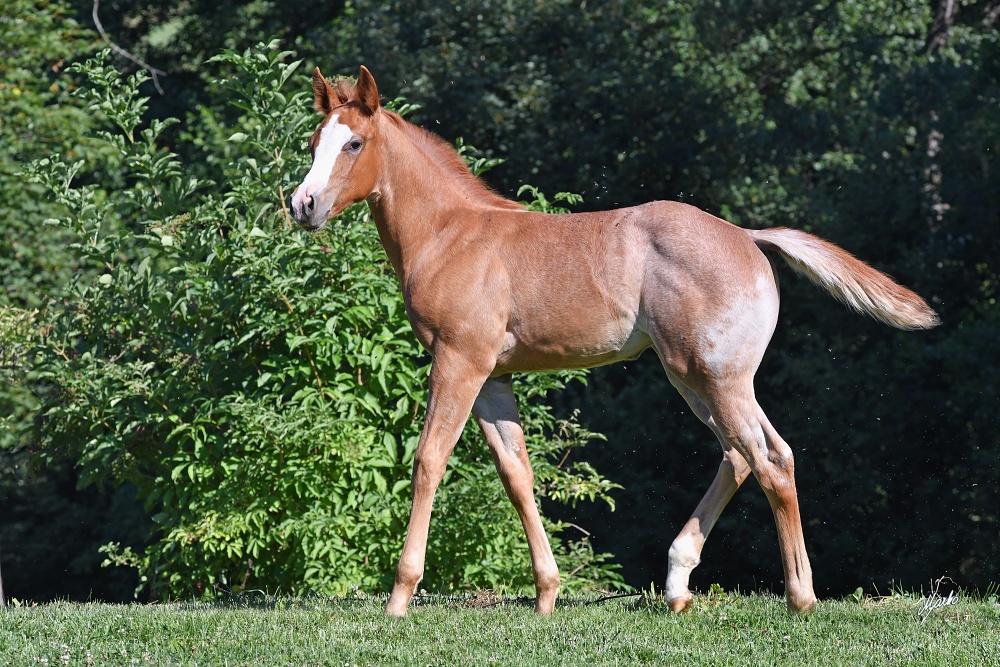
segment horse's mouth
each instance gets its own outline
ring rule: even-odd
[[[314,233],[320,231],[327,225],[325,220],[318,222],[304,220],[304,221],[297,222],[301,228],[310,233]]]
[[[290,208],[289,213],[298,226],[306,231],[311,233],[319,231],[324,228],[331,217],[328,210],[325,215],[324,213],[313,210],[307,213],[296,209],[294,205]]]

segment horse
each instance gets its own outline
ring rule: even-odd
[[[722,445],[722,459],[713,482],[669,548],[665,599],[673,612],[688,610],[694,600],[688,584],[710,531],[739,486],[752,473],[767,496],[777,528],[789,612],[808,613],[816,601],[798,506],[792,450],[773,427],[755,399],[753,379],[776,325],[779,308],[778,277],[770,256],[776,255],[849,307],[899,329],[927,329],[939,323],[936,313],[917,295],[832,243],[801,231],[786,228],[744,229],[685,203],[661,201],[601,212],[550,214],[530,211],[485,186],[447,142],[381,106],[376,81],[363,65],[355,82],[326,80],[318,67],[311,73],[315,109],[323,118],[310,140],[311,168],[290,197],[290,214],[303,229],[316,232],[350,205],[366,200],[384,249],[399,281],[412,331],[432,358],[426,414],[413,465],[411,514],[386,613],[403,617],[423,573],[432,503],[448,461],[471,413],[485,437],[502,484],[521,521],[529,547],[538,615],[552,614],[561,579],[534,498],[533,477],[511,381],[512,373],[593,367],[634,358],[651,346],[659,358],[669,381]]]

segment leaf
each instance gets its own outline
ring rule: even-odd
[[[380,471],[373,469],[372,472],[375,485],[380,494],[385,495],[387,488],[387,482],[384,476]]]
[[[395,435],[387,430],[383,435],[382,441],[384,449],[388,457],[390,464],[394,464],[397,460],[397,443]]]

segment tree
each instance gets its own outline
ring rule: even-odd
[[[96,488],[78,492],[72,466],[64,463],[44,469],[25,434],[40,403],[23,383],[21,370],[28,363],[26,335],[36,325],[34,312],[63,295],[72,278],[86,271],[68,247],[73,234],[51,222],[67,213],[38,186],[27,182],[20,172],[33,160],[58,152],[72,159],[96,159],[104,149],[88,136],[93,127],[92,117],[72,95],[77,83],[65,67],[93,50],[94,34],[78,25],[66,3],[13,0],[6,3],[0,20],[0,163],[0,215],[5,231],[0,237],[0,269],[4,288],[0,295],[0,328],[4,333],[0,364],[0,548],[7,596],[46,598],[61,597],[119,599],[135,586],[126,576],[100,576],[99,546],[111,539],[133,540],[140,531],[134,524],[142,514],[130,510],[130,489],[107,494]],[[65,549],[53,549],[53,544],[73,545]]]

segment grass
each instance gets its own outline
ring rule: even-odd
[[[1000,606],[995,599],[960,599],[921,617],[922,597],[901,595],[876,600],[826,601],[805,618],[786,614],[782,600],[772,596],[713,593],[698,599],[691,613],[673,616],[660,601],[582,598],[560,600],[552,618],[535,617],[529,600],[477,596],[421,599],[406,619],[388,619],[381,613],[385,598],[293,599],[246,595],[223,602],[122,605],[59,603],[0,610],[0,665],[343,665],[851,665],[1000,665]]]

